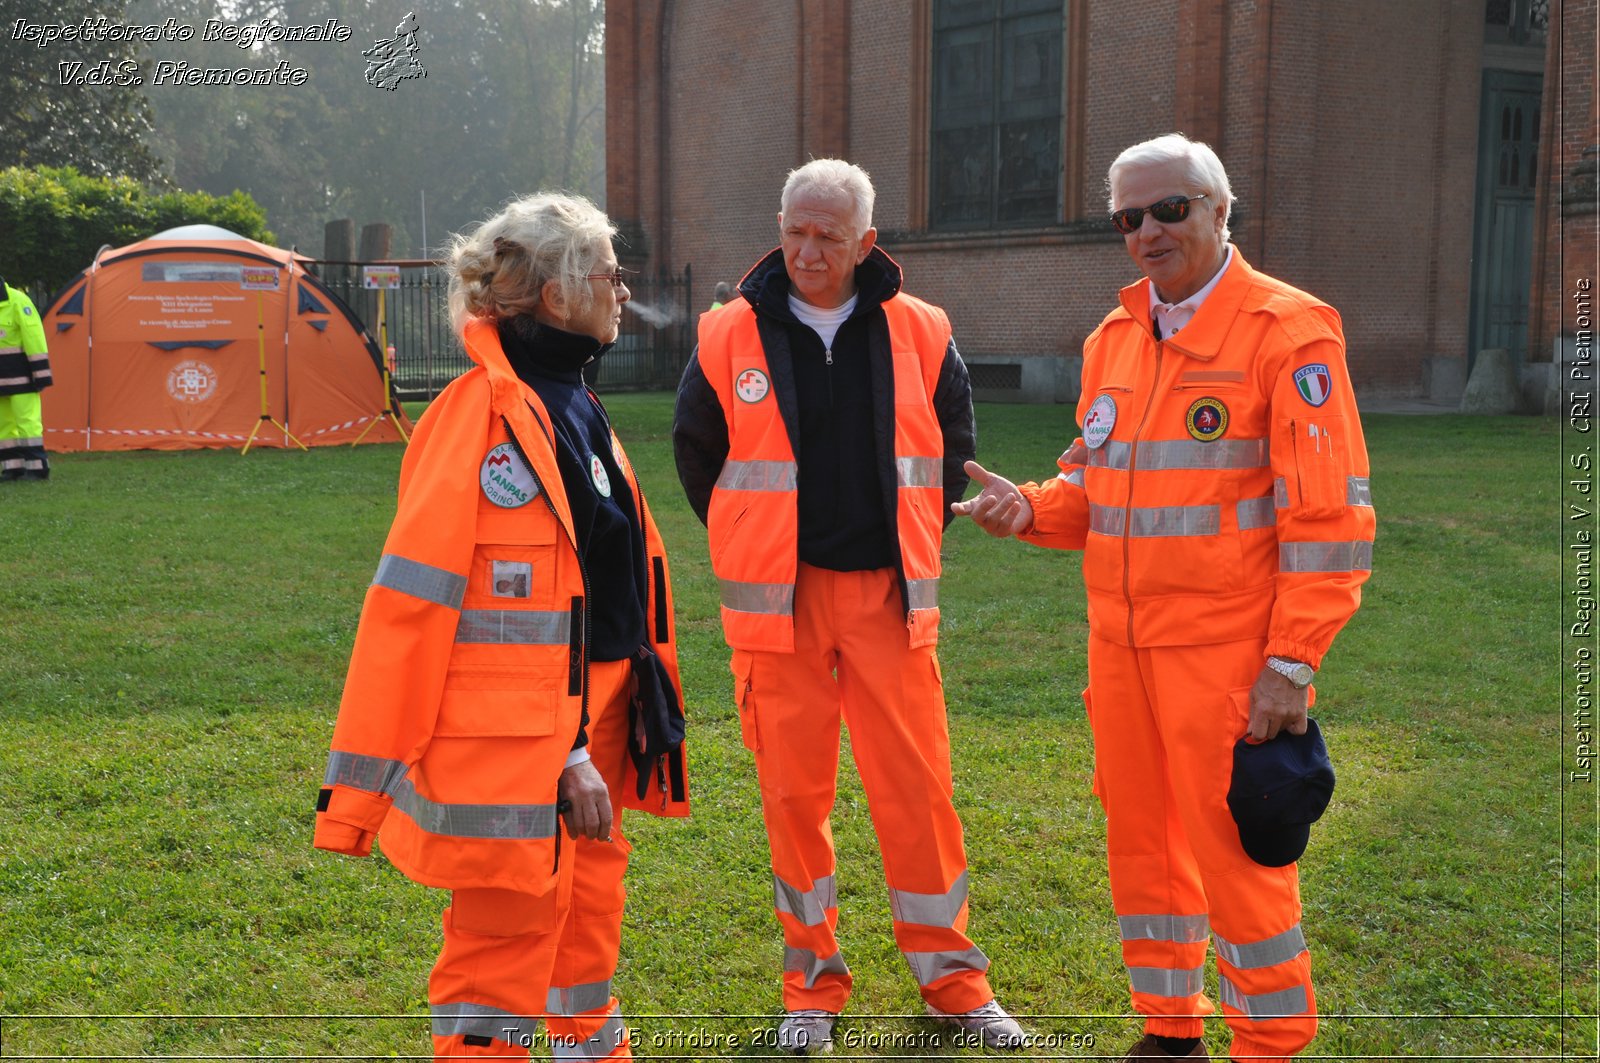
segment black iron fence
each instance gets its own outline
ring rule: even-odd
[[[379,291],[363,288],[362,265],[399,266],[399,286],[383,291],[383,316],[387,323],[387,343],[395,348],[395,386],[402,400],[428,400],[472,364],[450,326],[446,301],[447,281],[439,264],[425,261],[370,263],[320,261],[311,264],[321,280],[352,309],[376,341],[379,337]],[[632,298],[625,308],[622,329],[614,349],[590,372],[590,382],[602,390],[649,390],[675,387],[694,343],[694,315],[689,304],[691,270],[686,266],[682,274],[642,274],[628,281]]]

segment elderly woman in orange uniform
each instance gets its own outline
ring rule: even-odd
[[[315,845],[331,851],[366,856],[380,833],[387,858],[415,881],[453,891],[443,918],[444,945],[428,987],[436,1056],[525,1056],[543,1018],[555,1058],[630,1059],[629,1038],[611,983],[618,956],[629,846],[620,829],[624,806],[666,815],[687,814],[680,694],[666,553],[630,464],[583,372],[614,343],[628,292],[611,245],[614,230],[605,215],[583,198],[542,192],[513,203],[454,244],[448,265],[452,320],[475,365],[431,403],[404,458],[397,513],[365,602],[318,807]]]

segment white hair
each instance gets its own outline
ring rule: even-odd
[[[824,158],[813,160],[793,170],[788,175],[781,194],[781,209],[786,215],[795,197],[803,193],[811,192],[828,196],[845,195],[852,201],[853,211],[854,236],[862,236],[871,227],[875,193],[869,174],[859,166],[840,159]]]
[[[508,203],[502,210],[472,230],[452,237],[445,267],[449,279],[448,302],[452,326],[459,335],[471,317],[496,321],[533,315],[545,284],[555,282],[566,306],[582,314],[593,305],[593,290],[585,279],[605,253],[616,230],[605,214],[583,196],[543,191]]]
[[[1227,173],[1215,151],[1206,143],[1189,139],[1181,133],[1170,133],[1130,146],[1118,155],[1109,168],[1106,183],[1108,209],[1116,209],[1114,196],[1116,181],[1123,171],[1130,168],[1179,163],[1185,168],[1186,178],[1191,185],[1190,194],[1204,194],[1224,207],[1225,214],[1222,240],[1229,240],[1231,234],[1226,222],[1231,215],[1233,196]]]

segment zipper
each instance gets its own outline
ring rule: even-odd
[[[829,401],[829,407],[831,411],[835,407],[833,379],[832,375],[833,357],[831,349],[831,345],[825,345],[825,365],[827,369],[827,377]]]
[[[1149,393],[1142,416],[1135,430],[1130,447],[1127,494],[1124,509],[1124,529],[1122,534],[1124,570],[1123,580],[1128,612],[1128,646],[1135,647],[1133,607],[1130,570],[1131,542],[1130,538],[1132,502],[1140,436],[1150,416],[1160,381],[1160,373],[1165,341],[1155,340],[1157,355]]]
[[[581,686],[580,723],[586,718],[589,693],[589,667],[588,648],[590,641],[590,612],[586,605],[592,598],[589,579],[582,555],[572,535],[561,521],[548,490],[540,478],[535,465],[530,460],[507,417],[502,415],[502,423],[507,433],[509,441],[533,478],[555,521],[563,530],[572,546],[579,568],[584,591],[581,623],[582,633],[580,681]],[[554,435],[533,406],[528,404],[529,411],[544,432],[553,452],[555,447]],[[560,836],[560,818],[558,814],[556,828],[555,860],[558,869],[561,845]]]
[[[648,521],[648,509],[642,488],[635,473],[631,478],[635,498],[640,534],[641,558],[646,566],[640,571],[647,574],[654,573],[660,594],[657,611],[657,630],[663,633],[656,643],[666,642],[665,591],[664,566],[652,563],[655,559],[650,558],[646,532]],[[607,412],[598,395],[586,386],[585,390],[601,415],[609,440],[615,440],[615,433]],[[666,756],[657,758],[656,770],[657,784],[662,796],[662,810],[666,808],[669,798],[664,763]],[[647,588],[646,638],[650,636],[648,611],[649,589]],[[624,473],[632,471],[630,461]],[[618,462],[620,469],[624,461],[619,457]]]

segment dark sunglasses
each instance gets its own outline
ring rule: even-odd
[[[1158,222],[1166,224],[1176,223],[1185,220],[1189,213],[1189,202],[1207,198],[1207,193],[1194,196],[1173,196],[1142,208],[1126,208],[1113,212],[1110,216],[1111,223],[1118,233],[1128,235],[1139,229],[1147,212]]]

